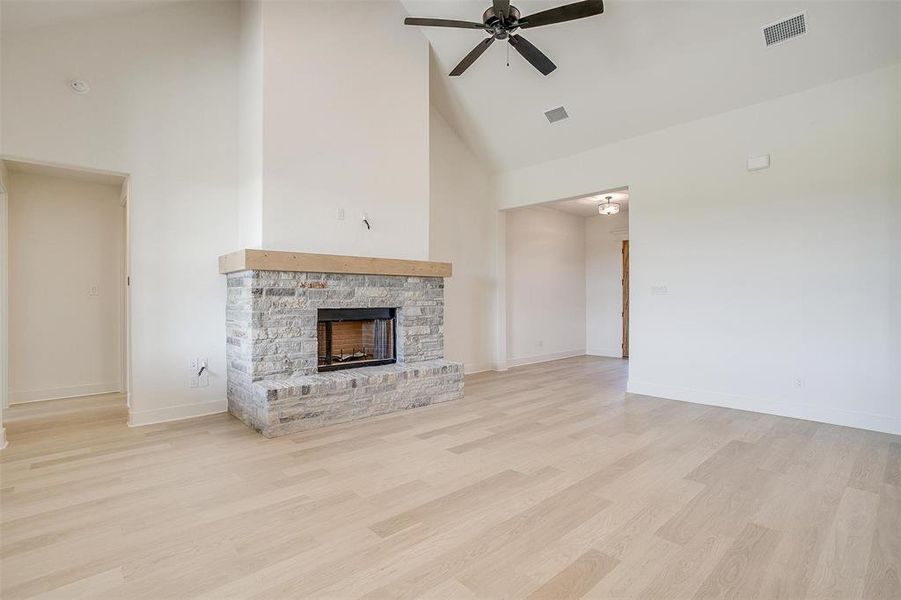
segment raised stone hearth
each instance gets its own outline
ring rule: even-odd
[[[228,274],[227,326],[228,398],[229,412],[268,438],[332,424],[456,399],[463,396],[463,365],[443,359],[443,276],[361,274],[352,272],[317,272],[252,268],[273,266],[265,262],[237,261],[230,255],[220,258],[220,271]],[[395,309],[396,363],[321,372],[317,329],[319,309],[385,308]],[[378,259],[282,253],[266,253],[278,259],[279,269],[318,267],[346,271],[363,270],[369,273],[379,270]],[[417,261],[388,261],[385,269],[395,273],[444,273],[432,263]],[[314,260],[291,261],[291,256]]]

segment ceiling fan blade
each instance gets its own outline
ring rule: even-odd
[[[495,15],[503,22],[509,21],[510,4],[510,0],[493,0],[493,11]]]
[[[440,19],[407,17],[404,21],[404,25],[442,27],[472,29],[486,29],[486,26],[482,23],[454,20]]]
[[[603,0],[586,0],[547,10],[520,18],[519,25],[522,29],[554,24],[563,22],[592,16],[600,14],[604,12]]]
[[[496,39],[493,37],[488,37],[480,43],[464,57],[462,61],[450,72],[449,76],[459,76],[479,58]]]
[[[536,47],[520,35],[516,34],[509,38],[509,42],[514,48],[518,52],[531,64],[544,75],[546,76],[552,72],[558,67],[543,53]]]

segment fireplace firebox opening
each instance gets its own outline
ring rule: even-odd
[[[322,309],[318,310],[317,338],[318,346],[318,372],[395,363],[396,332],[395,321],[396,309],[391,308]]]

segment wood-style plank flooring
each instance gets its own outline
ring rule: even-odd
[[[901,598],[901,437],[759,414],[624,394],[627,364],[620,360],[583,357],[467,377],[464,400],[267,441],[226,414],[141,428],[127,428],[122,398],[100,397],[13,407],[4,413],[10,445],[2,454],[1,598],[319,598],[868,598]]]

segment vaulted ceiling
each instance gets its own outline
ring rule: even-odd
[[[88,19],[105,18],[150,9],[169,3],[181,2],[185,0],[131,0],[125,1],[101,0],[2,0],[2,9],[0,9],[0,31],[19,31]]]
[[[432,101],[491,171],[514,169],[559,158],[605,144],[781,96],[901,61],[901,2],[893,1],[680,1],[606,0],[604,15],[520,32],[558,64],[558,69],[545,78],[512,50],[506,67],[506,44],[496,43],[461,77],[446,76],[462,57],[486,36],[479,30],[420,28],[432,45]],[[3,0],[2,29],[21,29],[81,18],[96,18],[159,5],[160,1],[107,2]],[[492,0],[401,0],[410,15],[479,21]],[[807,10],[808,34],[767,49],[760,27],[802,11]],[[567,3],[572,0],[513,0],[524,15]],[[571,118],[551,125],[542,113],[563,104]]]
[[[462,77],[449,78],[446,73],[486,35],[479,30],[421,28],[433,47],[432,99],[470,146],[494,170],[508,170],[563,157],[601,145],[781,96],[898,62],[901,3],[856,1],[836,2],[704,2],[607,0],[604,15],[520,32],[558,64],[558,69],[545,78],[511,50],[509,69],[506,65],[506,44],[495,43]],[[403,0],[410,15],[479,21],[490,0],[464,1]],[[767,49],[760,28],[806,9],[809,33]],[[567,1],[513,1],[524,15],[568,2]],[[563,104],[571,118],[550,126],[542,112]]]

